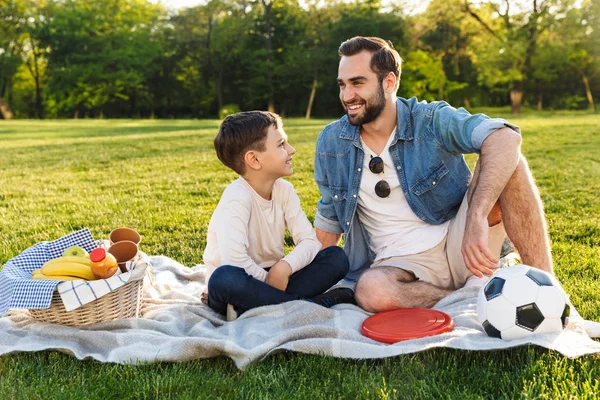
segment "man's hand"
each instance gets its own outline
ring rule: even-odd
[[[468,218],[464,234],[461,252],[467,267],[474,275],[481,278],[485,275],[491,276],[497,268],[498,260],[492,254],[488,245],[488,240],[489,228],[487,218]]]
[[[473,179],[469,185],[468,198],[468,212],[464,236],[461,250],[466,266],[475,276],[492,275],[497,268],[497,259],[492,255],[488,245],[488,237],[489,227],[488,216],[495,206],[507,184],[519,164],[521,136],[510,128],[506,127],[494,131],[483,141],[480,158],[473,174]],[[489,221],[495,223],[498,221]]]
[[[266,278],[265,283],[266,283],[282,291],[286,290],[290,277],[292,273],[292,269],[290,265],[284,260],[280,260],[271,267]]]

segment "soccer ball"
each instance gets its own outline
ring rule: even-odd
[[[478,319],[488,336],[509,340],[521,339],[535,334],[561,332],[569,321],[570,309],[566,293],[555,277],[548,273],[526,265],[518,265],[501,269],[481,288],[478,294],[477,305]]]

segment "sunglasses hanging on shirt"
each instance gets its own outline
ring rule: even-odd
[[[391,192],[390,186],[387,182],[382,175],[382,179],[375,185],[375,192],[377,196],[381,198],[385,198],[389,196]],[[371,158],[369,162],[369,169],[372,173],[377,174],[382,174],[384,169],[384,163],[381,157],[378,156],[374,157],[371,154]]]

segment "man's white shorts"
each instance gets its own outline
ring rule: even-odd
[[[447,235],[441,242],[429,250],[416,254],[392,257],[379,260],[372,264],[371,268],[386,266],[397,267],[412,272],[419,280],[430,283],[438,287],[449,289],[457,289],[463,286],[469,278],[474,276],[466,266],[461,251],[465,228],[468,209],[467,195],[466,194],[455,218],[450,221]],[[502,221],[489,229],[488,245],[493,255],[498,259],[506,234]]]

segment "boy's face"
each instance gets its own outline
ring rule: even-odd
[[[261,170],[271,178],[276,179],[285,176],[289,176],[293,173],[292,164],[292,157],[296,150],[287,142],[287,136],[281,127],[277,128],[274,126],[270,126],[265,143],[265,151],[257,153],[258,158],[262,166]]]

